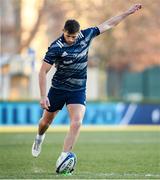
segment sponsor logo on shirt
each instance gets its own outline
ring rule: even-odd
[[[83,42],[80,42],[81,47],[83,47],[87,45],[86,42],[82,41]]]
[[[61,56],[62,57],[64,57],[68,55],[69,54],[65,51],[64,51]]]
[[[74,62],[71,60],[67,61],[63,61],[64,64],[70,64]]]

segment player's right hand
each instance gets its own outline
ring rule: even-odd
[[[43,97],[42,99],[41,97],[40,104],[43,109],[47,109],[48,110],[50,106],[50,103],[48,97]]]
[[[136,12],[137,11],[142,8],[142,4],[137,4],[133,5],[133,6],[129,8],[127,12],[130,14],[132,14]]]

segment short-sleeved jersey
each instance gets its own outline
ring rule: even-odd
[[[44,58],[44,61],[52,65],[55,63],[56,69],[56,71],[52,79],[52,87],[59,89],[71,91],[81,90],[86,88],[87,73],[87,69],[88,53],[90,43],[93,38],[100,34],[98,27],[93,27],[80,31],[76,40],[73,45],[69,45],[65,43],[65,40],[63,35],[53,42],[48,49]]]

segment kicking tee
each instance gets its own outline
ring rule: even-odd
[[[48,49],[44,58],[44,61],[52,65],[55,64],[56,70],[56,71],[52,79],[52,87],[59,89],[71,91],[74,91],[86,89],[87,71],[88,52],[90,43],[93,38],[100,34],[98,27],[93,27],[83,30],[80,31],[76,40],[74,44],[70,45],[66,44],[63,35],[53,42]]]

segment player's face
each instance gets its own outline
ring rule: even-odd
[[[72,34],[70,34],[66,31],[64,31],[64,38],[67,44],[71,45],[75,42],[79,32]]]

